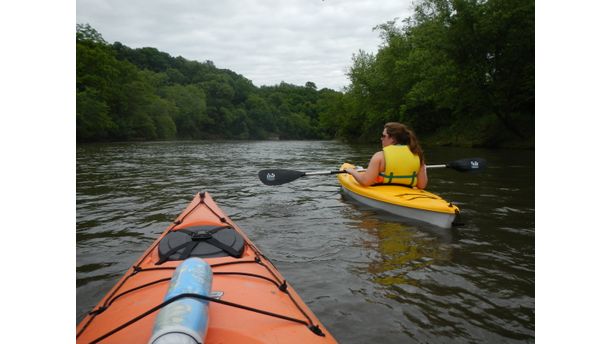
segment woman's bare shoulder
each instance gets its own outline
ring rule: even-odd
[[[382,151],[379,151],[374,154],[371,159],[370,164],[370,165],[375,166],[378,171],[378,172],[383,171],[384,171],[385,164],[384,155]]]
[[[379,151],[375,153],[372,157],[372,159],[384,159],[384,155],[383,151]]]

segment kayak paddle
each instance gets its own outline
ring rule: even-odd
[[[282,169],[265,169],[258,172],[259,179],[266,185],[279,185],[287,183],[297,179],[304,176],[321,175],[327,175],[343,173],[348,173],[344,170],[326,171],[304,172],[292,170]]]
[[[427,165],[427,168],[451,168],[455,170],[463,172],[470,171],[476,171],[485,169],[487,164],[485,159],[479,158],[467,158],[453,161],[445,164],[435,165]]]
[[[285,169],[266,169],[258,171],[258,176],[262,183],[266,185],[281,185],[305,176],[322,175],[330,175],[342,173],[348,173],[344,170],[324,171],[305,172]],[[486,166],[486,160],[479,158],[469,158],[453,161],[445,164],[435,165],[428,165],[427,168],[450,168],[461,172],[483,170]]]

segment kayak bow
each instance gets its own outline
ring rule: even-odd
[[[77,343],[160,343],[172,336],[181,336],[186,343],[266,343],[271,342],[332,343],[336,341],[275,267],[247,237],[243,231],[218,207],[208,193],[199,192],[187,207],[85,318],[77,325]]]

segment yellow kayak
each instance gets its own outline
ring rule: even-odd
[[[359,202],[372,207],[400,216],[428,223],[445,228],[450,228],[455,218],[459,213],[459,208],[437,195],[420,189],[397,185],[379,185],[366,187],[361,185],[349,173],[339,173],[337,177],[345,194]],[[353,164],[345,163],[341,166],[340,170],[344,170],[350,168],[356,168]]]

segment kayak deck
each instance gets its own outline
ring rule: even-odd
[[[209,302],[208,332],[204,341],[208,343],[259,343],[280,342],[335,343],[334,339],[273,265],[256,247],[236,224],[231,221],[214,202],[208,193],[201,193],[195,196],[189,205],[98,304],[77,326],[77,343],[147,343],[151,336],[158,309],[169,287],[169,282],[176,268],[185,259],[162,261],[158,247],[163,238],[170,233],[200,226],[231,227],[244,241],[244,250],[239,257],[227,256],[203,258],[212,268],[212,293],[220,296],[218,302]]]
[[[459,212],[459,208],[439,196],[421,189],[398,185],[389,185],[363,186],[358,183],[353,176],[347,173],[342,173],[337,176],[342,188],[343,192],[360,203],[400,216],[428,223],[445,228],[450,228],[456,216]],[[354,168],[354,165],[346,163],[339,168],[342,170],[350,168]]]

